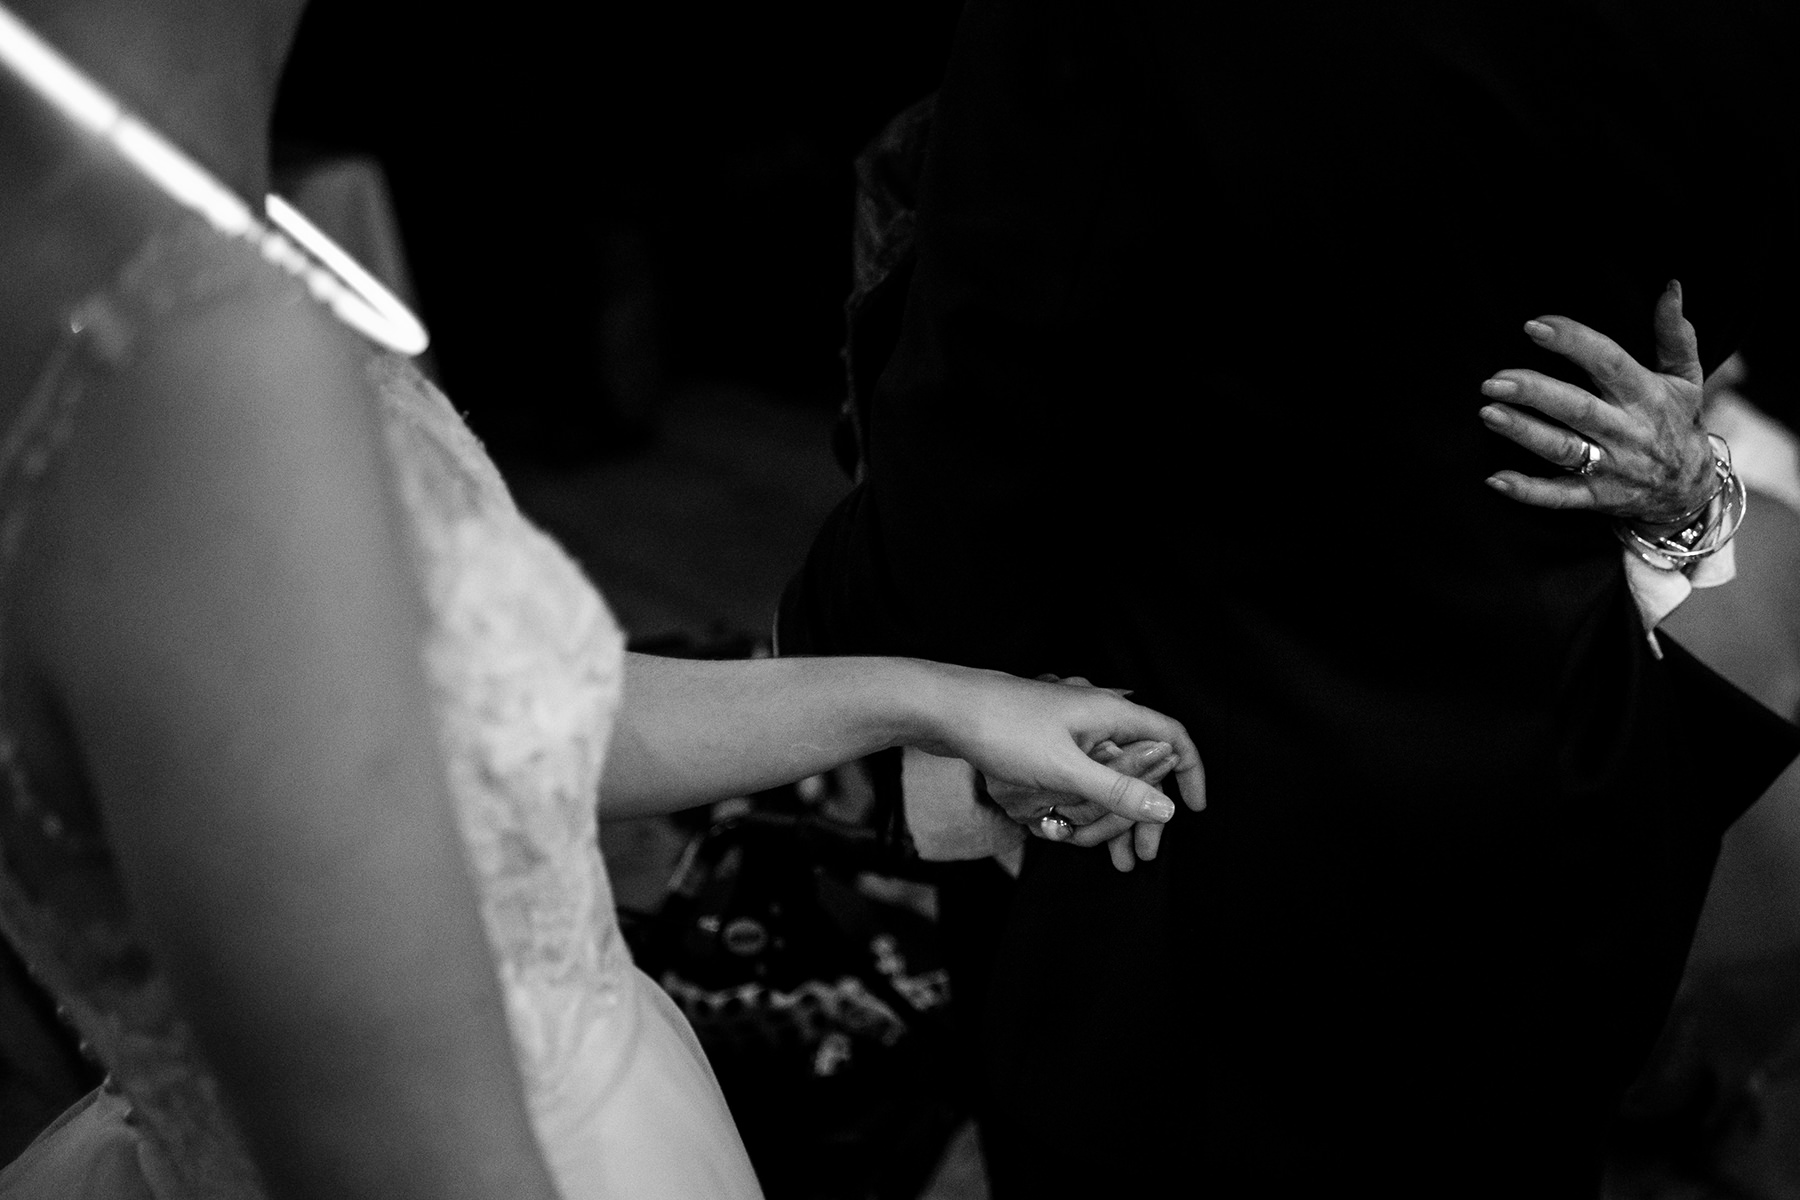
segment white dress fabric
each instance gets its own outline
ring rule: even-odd
[[[624,639],[597,592],[561,549],[520,514],[493,464],[447,400],[405,360],[371,352],[368,367],[381,407],[395,483],[409,518],[418,576],[433,619],[425,657],[435,691],[444,761],[536,1130],[566,1200],[619,1197],[750,1199],[761,1193],[715,1079],[687,1022],[657,986],[634,967],[621,937],[597,840],[596,797],[622,681]],[[264,1195],[207,1066],[121,898],[102,914],[70,912],[8,868],[22,855],[96,875],[102,892],[120,898],[105,849],[40,804],[5,724],[0,722],[8,820],[0,825],[0,925],[111,1073],[109,1083],[0,1173],[0,1197],[142,1196],[187,1200]],[[88,386],[173,308],[223,302],[246,290],[296,290],[296,285],[243,249],[193,224],[147,248],[109,291],[86,305],[0,450],[0,564],[15,551],[38,478],[54,468],[56,447]]]

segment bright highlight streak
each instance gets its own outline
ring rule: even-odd
[[[270,230],[247,203],[161,134],[128,113],[98,85],[0,4],[0,64],[69,117],[77,126],[106,141],[169,197],[206,220],[218,233],[250,242],[273,264],[301,281],[310,293],[350,327],[374,341],[407,356],[424,352],[430,338],[416,316],[387,288],[297,210],[273,194],[266,197],[267,218],[280,233]]]
[[[0,6],[0,60],[31,86],[51,99],[79,124],[94,134],[105,135],[121,116],[121,107],[89,78],[4,8]]]
[[[114,144],[123,155],[176,200],[197,212],[223,234],[240,237],[248,233],[256,224],[255,216],[248,206],[164,138],[134,118],[123,117],[114,135]]]
[[[284,199],[272,193],[265,198],[265,208],[272,222],[343,280],[349,288],[328,300],[339,317],[365,334],[388,342],[402,354],[417,355],[428,346],[428,333],[416,317],[391,291]]]

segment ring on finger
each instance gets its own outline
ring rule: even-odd
[[[1597,444],[1590,439],[1582,438],[1581,443],[1581,453],[1580,460],[1569,468],[1573,473],[1584,477],[1592,475],[1600,462],[1603,452]]]
[[[1039,836],[1051,841],[1060,841],[1066,839],[1072,833],[1073,825],[1057,813],[1056,807],[1052,806],[1049,810],[1035,819],[1033,823],[1034,830]]]

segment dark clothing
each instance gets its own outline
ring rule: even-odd
[[[1663,662],[1650,655],[1605,518],[1520,507],[1482,485],[1495,468],[1549,469],[1478,422],[1480,381],[1508,365],[1572,374],[1519,332],[1524,319],[1559,312],[1605,331],[1650,364],[1652,307],[1668,278],[1680,277],[1709,367],[1729,353],[1769,295],[1791,283],[1799,202],[1786,88],[1798,75],[1752,5],[1612,5],[1254,4],[969,0],[936,112],[919,200],[918,253],[899,344],[869,407],[867,478],[835,513],[783,608],[784,651],[911,654],[1032,674],[1084,675],[1183,720],[1206,759],[1211,808],[1174,819],[1157,860],[1123,876],[1100,854],[1033,841],[1005,918],[985,1005],[990,1148],[998,1195],[1127,1194],[1130,1186],[1182,1182],[1181,1194],[1237,1196],[1367,1181],[1382,1194],[1594,1194],[1601,1132],[1664,1017],[1722,831],[1795,753],[1793,731],[1672,645]],[[1735,164],[1736,186],[1701,186],[1705,163]]]

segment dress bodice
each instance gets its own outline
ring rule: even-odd
[[[623,639],[599,595],[572,561],[519,512],[492,462],[442,394],[403,359],[371,353],[367,365],[431,623],[423,653],[434,690],[443,759],[528,1095],[555,1091],[578,1042],[618,1004],[629,965],[597,845],[597,789],[621,686]],[[146,1174],[159,1194],[206,1197],[256,1196],[263,1191],[220,1102],[214,1078],[133,920],[98,820],[71,813],[28,749],[32,735],[10,707],[0,715],[0,924],[129,1100],[142,1133]],[[301,288],[240,245],[221,241],[196,223],[152,242],[103,293],[79,307],[15,424],[0,437],[0,571],[14,569],[25,529],[84,393],[125,361],[171,311],[279,288],[303,303]],[[0,630],[0,678],[9,659],[6,632]]]

